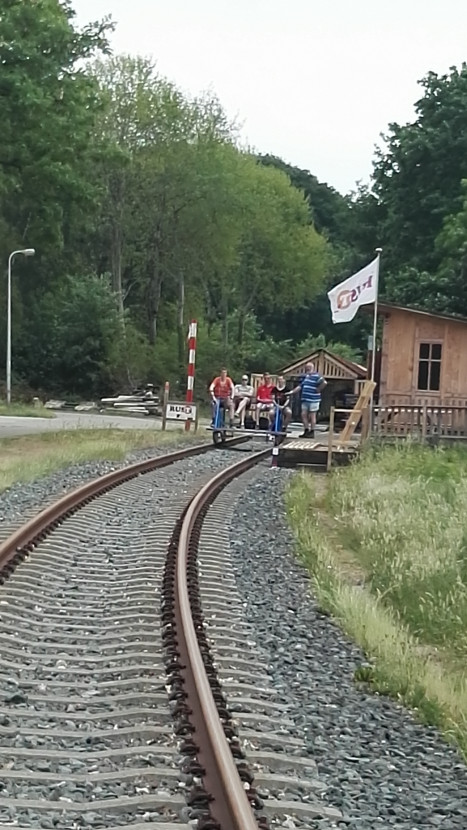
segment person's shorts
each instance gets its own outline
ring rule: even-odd
[[[251,398],[248,396],[235,396],[234,399],[234,403],[235,407],[238,407],[242,401],[246,399],[247,403],[245,408],[248,410],[251,406]]]
[[[306,413],[313,412],[317,412],[319,411],[320,403],[319,401],[310,402],[308,401],[302,401],[301,405],[302,411]]]
[[[282,410],[283,415],[287,414],[290,415],[292,414],[292,409],[288,406],[283,409]],[[271,416],[274,416],[276,409],[275,411],[275,407],[271,407]]]

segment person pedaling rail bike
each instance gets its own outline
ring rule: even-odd
[[[272,390],[272,397],[274,402],[282,411],[282,418],[281,431],[286,432],[292,417],[292,411],[289,405],[291,392],[287,387],[284,376],[279,376]],[[274,425],[276,416],[275,407],[270,412],[270,416],[271,424]]]
[[[249,382],[249,378],[246,374],[242,376],[241,383],[235,385],[234,392],[235,417],[240,417],[240,427],[244,427],[245,423],[245,415],[250,408],[252,399],[254,395],[254,391],[253,387]]]
[[[321,393],[327,384],[323,377],[316,371],[313,363],[307,363],[305,367],[305,374],[298,385],[292,390],[291,394],[295,394],[301,391],[301,402],[302,420],[304,428],[304,433],[299,437],[309,438],[313,438],[316,425],[316,418],[319,410],[321,399]]]
[[[234,408],[233,399],[234,385],[232,380],[227,373],[227,369],[222,368],[220,376],[215,377],[209,388],[212,400],[212,421],[211,426],[214,427],[217,407],[217,401],[221,407],[228,411],[229,415],[229,425],[231,429],[234,425]]]
[[[262,412],[267,411],[268,416],[274,404],[272,392],[274,387],[271,381],[271,377],[268,373],[264,373],[262,377],[263,382],[258,386],[256,394],[256,425],[259,426],[259,422]]]

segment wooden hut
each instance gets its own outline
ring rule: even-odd
[[[434,428],[440,433],[467,436],[467,318],[435,313],[381,302],[377,311],[383,318],[383,329],[378,401],[380,430],[399,432],[416,427],[423,432]]]

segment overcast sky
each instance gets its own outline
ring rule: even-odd
[[[431,70],[443,74],[467,58],[467,0],[280,0],[73,0],[79,24],[111,15],[118,27],[111,40],[114,51],[155,57],[159,72],[191,95],[209,89],[217,94],[228,114],[242,124],[242,139],[259,152],[278,155],[291,164],[306,169],[344,194],[354,189],[356,181],[368,182],[371,171],[374,147],[390,122],[406,123],[414,118],[413,103],[422,96],[417,81]]]

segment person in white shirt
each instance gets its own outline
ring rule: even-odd
[[[241,383],[235,385],[234,390],[234,394],[235,416],[240,417],[240,427],[244,426],[245,415],[251,404],[254,393],[253,387],[249,383],[248,375],[243,375]]]

